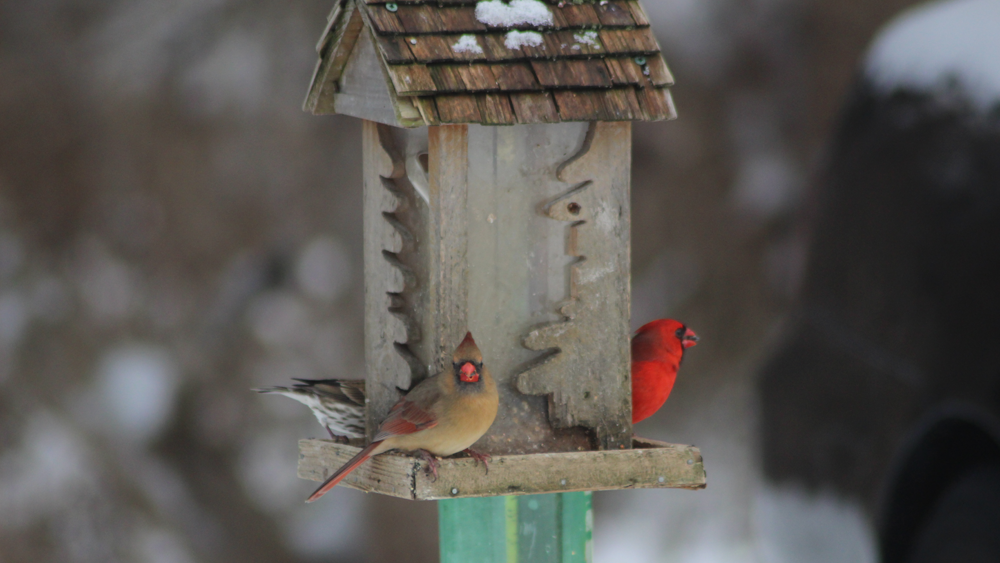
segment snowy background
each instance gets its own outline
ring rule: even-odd
[[[436,556],[435,507],[337,489],[323,503],[302,504],[313,484],[295,479],[296,440],[323,432],[296,402],[249,393],[251,387],[287,382],[291,378],[362,376],[360,125],[350,118],[308,116],[299,110],[316,57],[313,46],[323,28],[330,1],[266,2],[251,0],[0,0],[0,562],[433,561]],[[678,85],[673,89],[681,120],[635,126],[634,239],[634,326],[665,315],[684,319],[703,339],[687,358],[669,407],[636,429],[642,436],[699,445],[705,456],[710,486],[706,491],[634,491],[596,494],[596,560],[603,562],[867,562],[875,560],[871,523],[859,500],[765,481],[758,458],[754,372],[779,333],[804,263],[804,235],[795,222],[842,101],[859,68],[888,64],[910,45],[904,37],[862,59],[875,31],[911,1],[899,0],[645,0]]]

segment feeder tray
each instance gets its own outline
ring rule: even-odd
[[[645,488],[668,488],[701,489],[706,486],[706,476],[700,451],[697,447],[672,444],[636,437],[630,450],[587,451],[520,455],[499,455],[492,458],[488,475],[474,459],[466,457],[440,459],[436,481],[427,471],[427,462],[419,457],[398,452],[390,452],[373,458],[345,478],[340,484],[359,490],[414,500],[433,500],[457,498]],[[327,440],[305,439],[299,441],[300,451],[298,475],[302,480],[323,481],[361,450],[358,446],[333,443]]]

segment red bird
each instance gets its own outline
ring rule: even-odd
[[[697,343],[698,338],[694,332],[679,321],[668,319],[660,319],[648,323],[639,328],[631,342],[632,378],[633,424],[640,422],[655,413],[665,402],[671,393],[685,350]]]

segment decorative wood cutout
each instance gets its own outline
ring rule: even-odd
[[[556,171],[560,181],[575,184],[567,192],[544,205],[543,213],[551,219],[570,223],[566,253],[579,259],[570,268],[570,298],[556,306],[563,321],[542,325],[530,331],[523,341],[526,348],[549,353],[520,373],[516,380],[518,390],[525,394],[549,396],[549,420],[556,427],[584,426],[595,430],[601,449],[626,448],[631,445],[631,410],[630,365],[628,356],[629,282],[629,193],[627,181],[630,144],[630,127],[626,124],[592,123],[580,150]]]
[[[398,137],[400,130],[366,121],[364,127],[366,184],[376,184],[365,189],[365,220],[366,338],[366,362],[371,372],[368,378],[368,394],[367,425],[370,435],[400,396],[399,389],[407,389],[427,375],[426,365],[413,352],[422,339],[422,331],[416,319],[414,295],[422,285],[416,271],[417,251],[415,198],[419,197],[407,177],[403,144]]]

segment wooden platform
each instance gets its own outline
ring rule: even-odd
[[[467,457],[441,459],[436,480],[426,472],[426,462],[417,457],[395,452],[377,456],[349,475],[341,484],[363,491],[416,500],[430,500],[454,498],[642,488],[673,488],[700,489],[706,487],[706,476],[700,451],[693,446],[671,444],[635,437],[632,450],[578,452],[493,456],[488,476],[481,465]],[[304,439],[299,441],[300,451],[298,477],[321,482],[359,451],[359,446],[337,444],[326,440]]]

